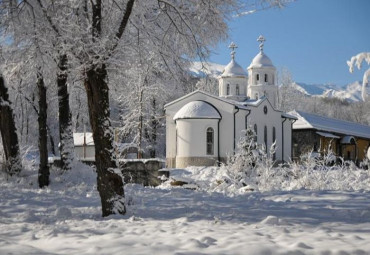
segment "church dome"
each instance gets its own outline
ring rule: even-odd
[[[268,56],[262,52],[259,52],[254,58],[252,61],[252,62],[248,68],[253,68],[270,67],[274,67],[274,64],[273,66],[272,62]]]
[[[222,74],[221,73],[221,77],[233,77],[240,76],[247,77],[247,74],[241,66],[233,59],[232,59],[230,63],[226,66]]]
[[[175,120],[180,119],[221,119],[221,117],[217,110],[211,105],[210,104],[203,101],[192,101],[182,107],[175,115],[173,119]]]

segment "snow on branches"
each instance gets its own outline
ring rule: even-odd
[[[364,52],[357,54],[358,55],[352,57],[348,62],[347,60],[347,65],[349,66],[349,70],[352,74],[355,66],[360,70],[364,61],[366,61],[369,66],[370,64],[370,52]],[[363,77],[362,92],[362,97],[363,101],[366,101],[367,95],[366,90],[366,86],[367,86],[369,82],[370,72],[370,68],[366,70]]]

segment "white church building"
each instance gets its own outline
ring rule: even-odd
[[[235,60],[235,44],[230,44],[232,59],[218,78],[219,82],[219,96],[197,90],[165,105],[166,117],[166,153],[167,167],[207,166],[215,165],[219,162],[225,162],[228,155],[234,153],[243,131],[248,127],[253,129],[257,135],[257,142],[270,148],[272,144],[276,141],[276,151],[273,157],[278,161],[287,161],[291,159],[292,153],[292,124],[296,118],[276,109],[277,100],[276,69],[268,56],[264,53],[263,48],[265,39],[261,36],[257,39],[260,43],[260,51],[252,61],[246,72]]]

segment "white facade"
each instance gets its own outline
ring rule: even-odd
[[[277,84],[276,73],[276,69],[272,63],[269,57],[263,52],[263,48],[265,39],[261,35],[257,40],[261,42],[260,47],[260,52],[257,54],[248,68],[248,73],[249,77],[248,84],[248,95],[250,99],[258,99],[264,96],[268,98],[272,105],[276,108],[277,104],[277,91],[278,89],[276,85]]]
[[[254,59],[248,68],[249,76],[234,59],[236,46],[232,43],[232,59],[219,78],[219,96],[213,95],[200,91],[196,91],[165,105],[166,115],[166,155],[168,167],[186,167],[192,165],[214,165],[220,162],[225,162],[227,156],[233,154],[244,130],[248,127],[256,130],[258,143],[266,144],[268,149],[276,141],[276,150],[275,157],[276,161],[289,161],[291,157],[291,149],[292,123],[295,118],[280,111],[275,108],[277,92],[276,79],[276,69],[269,58],[263,54],[263,44],[262,42],[261,51]],[[257,80],[257,74],[263,77],[266,75],[266,81]],[[253,96],[258,92],[258,97]]]

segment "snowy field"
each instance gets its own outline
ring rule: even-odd
[[[169,188],[167,184],[157,188],[143,187],[139,185],[125,185],[128,213],[124,216],[100,217],[100,201],[95,184],[95,175],[88,167],[82,167],[78,170],[62,176],[52,171],[50,188],[41,190],[37,188],[36,173],[29,171],[23,172],[23,178],[13,178],[6,181],[4,176],[0,177],[0,254],[265,254],[320,254],[325,255],[370,254],[370,191],[314,191],[310,190],[255,192],[227,196],[221,193],[180,188]]]

